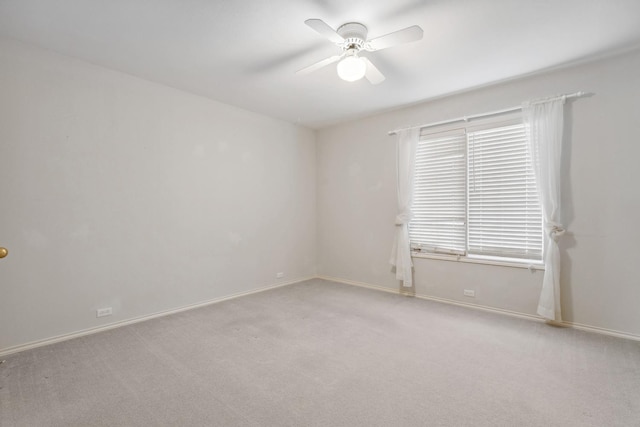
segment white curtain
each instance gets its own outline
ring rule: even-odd
[[[561,222],[560,212],[561,192],[561,157],[563,133],[563,111],[565,97],[544,101],[527,103],[523,103],[523,117],[527,130],[533,170],[535,175],[543,216],[546,235],[546,245],[544,255],[545,270],[542,289],[538,305],[537,313],[547,319],[558,322],[562,321],[560,301],[560,255],[557,241],[565,232]]]
[[[400,130],[398,134],[396,162],[397,160],[397,202],[398,212],[395,220],[396,232],[390,262],[396,269],[396,278],[402,281],[404,287],[412,287],[412,265],[408,224],[412,217],[411,209],[413,196],[415,155],[419,136],[419,129]]]

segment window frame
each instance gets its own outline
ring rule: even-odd
[[[473,254],[468,254],[469,200],[468,188],[469,184],[469,168],[467,163],[465,170],[466,181],[465,186],[465,250],[465,254],[426,251],[422,252],[411,244],[411,257],[477,264],[483,264],[517,268],[525,268],[531,271],[545,269],[544,262],[544,254],[547,241],[547,237],[541,220],[542,251],[540,260]],[[452,123],[423,127],[420,131],[420,139],[433,135],[451,132],[461,131],[467,134],[472,132],[523,123],[521,111],[513,112]],[[467,139],[465,147],[465,161],[468,162],[469,148]]]

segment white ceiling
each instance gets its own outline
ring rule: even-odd
[[[640,0],[634,0],[212,0],[0,0],[0,35],[29,43],[239,107],[315,128],[526,74],[640,46]],[[295,75],[296,70],[338,53],[339,49],[304,24],[307,18],[320,18],[335,28],[346,22],[359,21],[366,25],[372,38],[416,24],[424,29],[424,40],[365,55],[388,77],[381,85],[373,86],[364,80],[348,84],[337,77],[334,64],[307,76]]]

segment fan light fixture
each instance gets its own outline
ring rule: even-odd
[[[341,79],[349,82],[353,82],[361,79],[365,76],[366,70],[366,63],[360,58],[354,54],[345,57],[338,63],[337,68],[337,74]]]

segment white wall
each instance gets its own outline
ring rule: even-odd
[[[26,343],[238,293],[277,283],[276,271],[286,272],[283,282],[307,277],[318,274],[399,289],[388,264],[395,217],[395,166],[394,139],[386,135],[390,129],[518,105],[524,99],[585,89],[597,95],[570,103],[571,136],[565,149],[564,217],[570,233],[562,242],[564,267],[562,281],[564,315],[568,321],[640,335],[640,282],[635,266],[640,256],[640,185],[639,156],[640,52],[469,92],[325,129],[316,134],[309,130],[89,64],[5,40],[0,40],[0,246],[8,247],[11,255],[0,262],[0,351]],[[416,259],[416,293],[534,314],[542,275],[521,269]],[[114,316],[95,319],[96,308],[113,306]],[[465,287],[477,290],[473,301],[461,296]]]
[[[315,275],[316,175],[315,132],[113,71],[6,40],[0,40],[0,245],[9,248],[9,256],[0,262],[0,350],[38,340],[154,313],[287,281]],[[96,308],[113,306],[114,316],[96,319]],[[277,280],[275,274],[283,271],[286,277]]]
[[[395,206],[395,139],[386,135],[387,131],[400,127],[443,120],[515,106],[524,100],[580,90],[595,92],[595,96],[578,100],[568,105],[569,137],[564,150],[564,222],[570,231],[563,241],[562,304],[565,320],[640,336],[640,283],[637,266],[640,259],[640,168],[636,165],[640,156],[640,119],[640,51],[618,57],[492,86],[325,129],[318,134],[318,274],[396,289],[398,285],[388,263],[394,230]],[[534,315],[543,275],[523,269],[414,258],[416,287],[415,292],[419,294],[462,301]],[[475,300],[463,296],[464,288],[477,290]]]

